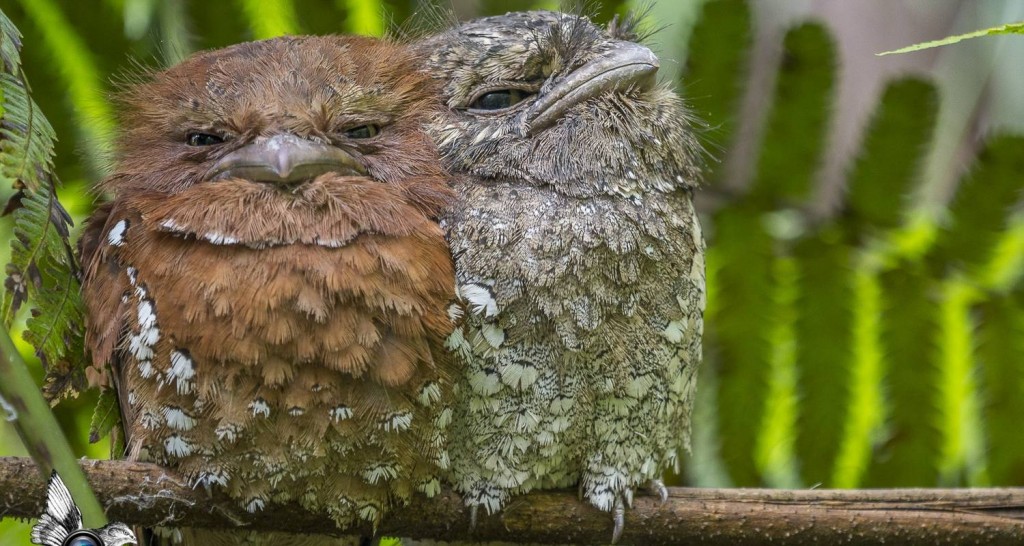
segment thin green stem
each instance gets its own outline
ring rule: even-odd
[[[28,370],[27,365],[20,355],[7,331],[0,331],[0,397],[5,401],[6,417],[12,420],[26,448],[35,461],[43,475],[47,477],[54,468],[60,474],[82,512],[87,527],[97,527],[106,524],[106,518],[99,502],[92,491],[63,432]]]

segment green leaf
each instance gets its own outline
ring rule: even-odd
[[[49,174],[53,168],[53,147],[55,139],[52,127],[42,114],[34,101],[30,98],[19,55],[20,35],[11,22],[0,11],[0,60],[3,64],[0,76],[0,144],[0,184],[9,185],[34,191],[49,185]]]
[[[886,408],[871,408],[875,401],[856,407],[856,411],[881,411],[889,416],[884,430],[876,437],[875,456],[862,480],[850,482],[848,486],[873,487],[932,487],[938,484],[938,459],[942,438],[936,424],[939,376],[938,353],[934,343],[940,313],[937,282],[928,276],[926,267],[919,263],[907,263],[900,269],[884,273],[880,276],[882,300],[887,303],[881,314],[881,336],[884,365]]]
[[[798,467],[794,450],[798,404],[797,387],[797,354],[799,350],[795,331],[797,320],[796,302],[800,291],[800,276],[797,260],[787,255],[781,255],[772,260],[772,301],[769,309],[771,314],[767,326],[770,350],[767,374],[767,389],[762,419],[755,445],[755,461],[765,484],[770,487],[795,488],[800,486]]]
[[[111,388],[103,388],[100,393],[100,397],[94,409],[90,425],[89,439],[90,443],[95,443],[110,434],[113,429],[120,424],[120,412],[118,399],[116,390]]]
[[[758,485],[760,481],[754,457],[755,445],[764,414],[769,365],[770,346],[767,338],[771,316],[773,240],[764,228],[760,211],[748,204],[721,209],[714,219],[715,232],[708,251],[708,268],[716,271],[715,302],[706,317],[707,339],[713,340],[714,345],[705,344],[706,352],[715,354],[719,363],[720,386],[717,410],[722,443],[722,457],[733,481],[740,486]]]
[[[1021,427],[1020,416],[1024,414],[1024,376],[1021,372],[1021,357],[1024,353],[1024,292],[1019,291],[1012,294],[1006,294],[980,304],[976,309],[978,314],[977,357],[980,370],[979,378],[982,383],[983,400],[982,411],[986,428],[989,449],[987,454],[989,475],[994,486],[1024,486],[1024,450],[1020,450]]]
[[[1009,34],[1024,34],[1024,22],[1017,22],[990,28],[957,35],[950,36],[942,39],[920,43],[895,50],[887,51],[875,55],[881,56],[905,53],[938,47],[953,44],[968,39],[986,36]]]
[[[865,137],[850,175],[846,223],[851,234],[862,237],[872,232],[894,229],[903,223],[905,209],[913,195],[919,171],[935,127],[938,105],[937,91],[934,85],[918,79],[908,78],[890,83],[885,90],[880,103],[865,133]]]
[[[18,305],[26,300],[32,308],[23,336],[34,348],[47,373],[47,395],[52,400],[63,398],[85,388],[83,372],[85,365],[83,335],[84,314],[77,277],[77,267],[69,239],[70,218],[57,199],[53,189],[43,189],[23,195],[14,214],[14,237],[6,285],[9,291],[5,295],[5,324],[10,325]]]
[[[692,54],[687,57],[682,93],[699,118],[711,128],[705,137],[722,150],[729,148],[735,128],[742,83],[753,37],[750,9],[747,3],[733,0],[710,0],[704,5],[700,19],[693,31],[688,49]],[[717,168],[711,170],[705,184],[714,185],[721,177],[724,169]]]
[[[974,367],[975,323],[970,309],[981,295],[976,287],[957,274],[942,282],[939,321],[939,328],[934,332],[938,353],[937,411],[935,416],[936,428],[942,432],[942,441],[939,453],[939,485],[948,486],[988,486],[988,479],[977,389],[978,385]]]
[[[799,348],[796,362],[800,379],[799,425],[796,430],[796,450],[800,457],[803,482],[808,484],[827,483],[831,478],[843,431],[841,425],[845,420],[848,408],[851,361],[853,357],[851,332],[854,307],[862,304],[853,300],[851,249],[842,239],[841,230],[836,226],[827,226],[817,233],[794,244],[793,255],[799,261],[800,280],[799,297],[796,302],[798,318],[794,331]]]
[[[806,23],[791,30],[786,34],[772,106],[767,120],[752,197],[772,206],[802,201],[809,196],[825,149],[826,136],[831,109],[835,69],[834,45],[827,31],[820,24]]]
[[[874,447],[879,442],[887,408],[883,397],[882,382],[884,370],[884,352],[880,342],[882,325],[880,320],[884,303],[882,285],[877,270],[869,265],[862,259],[856,263],[852,278],[853,312],[851,326],[852,343],[849,367],[848,385],[849,393],[845,410],[845,421],[841,424],[842,432],[830,485],[840,488],[856,488],[861,484],[871,459]]]
[[[960,184],[938,237],[931,259],[936,268],[945,268],[956,264],[966,271],[975,272],[984,265],[996,248],[1009,223],[1013,207],[1018,206],[1024,184],[1020,175],[1024,170],[1024,137],[1005,135],[990,139],[978,154],[970,171]]]
[[[992,292],[1005,293],[1015,288],[1024,272],[1024,211],[1015,211],[1007,221],[1008,227],[999,236],[988,259],[973,275],[973,279],[983,288]]]

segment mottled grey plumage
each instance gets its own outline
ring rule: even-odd
[[[455,184],[460,200],[444,223],[456,264],[460,301],[450,310],[461,326],[447,344],[466,361],[451,431],[452,481],[470,507],[499,511],[514,493],[579,484],[582,496],[599,509],[616,512],[616,538],[635,489],[653,483],[677,463],[680,448],[686,445],[700,350],[704,301],[704,245],[691,197],[700,177],[699,151],[688,112],[673,91],[653,84],[657,59],[636,41],[631,26],[614,23],[602,29],[581,16],[537,11],[478,19],[422,41],[432,74],[443,81],[449,112],[430,128],[450,169],[463,177]]]

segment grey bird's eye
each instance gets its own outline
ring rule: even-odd
[[[104,546],[102,541],[94,533],[82,530],[74,533],[69,536],[63,541],[62,546]]]
[[[489,111],[506,109],[528,98],[531,94],[519,89],[506,89],[488,92],[475,99],[470,105],[472,109]]]
[[[205,133],[194,132],[187,135],[187,144],[190,146],[208,146],[223,143],[224,139],[216,135]]]
[[[380,133],[380,126],[371,124],[355,127],[347,130],[343,133],[349,138],[356,139],[364,139],[371,138]]]

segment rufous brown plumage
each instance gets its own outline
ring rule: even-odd
[[[88,346],[99,378],[109,362],[122,409],[128,458],[165,464],[206,487],[223,487],[248,510],[261,511],[274,502],[294,501],[331,515],[342,525],[358,520],[377,522],[390,506],[418,491],[432,496],[438,489],[437,471],[447,464],[443,433],[450,414],[452,363],[441,346],[452,328],[445,311],[454,291],[453,265],[437,218],[452,197],[434,146],[420,128],[437,109],[435,85],[415,70],[415,61],[405,47],[367,38],[293,37],[243,44],[197,55],[126,92],[116,170],[100,187],[114,196],[92,216],[82,241]]]

